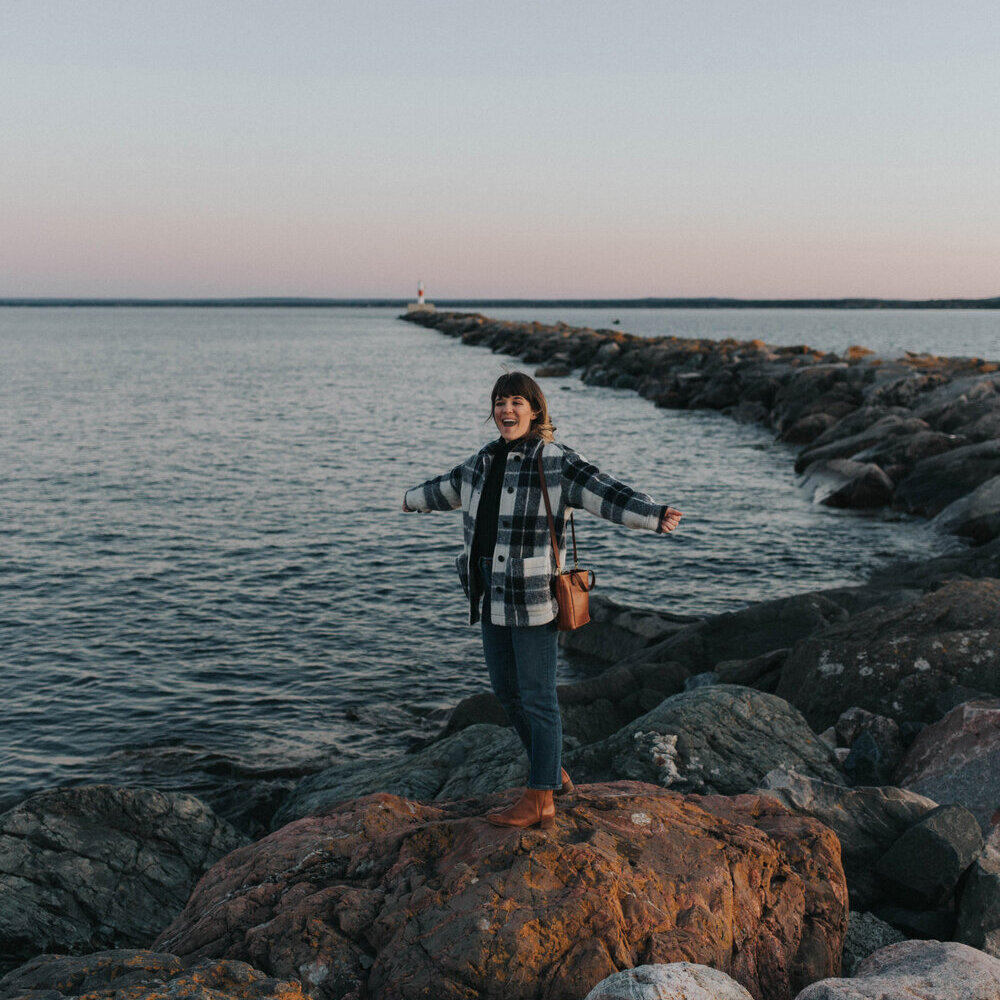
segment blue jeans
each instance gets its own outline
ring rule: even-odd
[[[484,654],[493,690],[526,750],[530,763],[528,787],[535,789],[557,789],[561,787],[562,726],[556,691],[556,666],[557,634],[555,622],[539,626],[496,626],[489,621],[489,606],[491,559],[481,558],[480,564],[485,594],[481,623]]]

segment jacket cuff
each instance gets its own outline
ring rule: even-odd
[[[664,534],[662,526],[663,519],[670,506],[665,504],[660,507],[657,516],[657,523],[655,529],[656,533],[660,534]]]

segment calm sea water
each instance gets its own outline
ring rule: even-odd
[[[403,489],[455,465],[490,437],[487,394],[496,375],[516,361],[398,321],[393,310],[0,309],[0,658],[4,679],[4,719],[0,734],[0,808],[39,788],[98,780],[194,790],[234,819],[266,810],[266,798],[291,777],[336,759],[389,755],[434,732],[457,699],[486,688],[478,639],[451,564],[462,542],[459,514],[403,515],[399,510]],[[629,392],[589,387],[568,377],[545,383],[559,436],[609,472],[686,512],[680,531],[668,538],[617,528],[585,515],[580,520],[581,547],[600,572],[601,592],[620,600],[692,614],[708,614],[803,590],[855,582],[879,560],[939,551],[947,545],[920,522],[815,508],[795,484],[790,452],[764,432],[712,414],[662,411]],[[690,310],[622,313],[622,330],[761,337],[767,341],[837,347],[850,343],[996,356],[996,319],[983,313],[848,314]],[[506,316],[608,326],[613,315],[509,310]],[[587,665],[566,660],[562,677],[579,677]]]

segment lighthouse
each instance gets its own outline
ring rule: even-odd
[[[422,312],[434,312],[435,308],[433,304],[425,300],[424,282],[419,280],[418,285],[417,298],[416,302],[410,302],[407,306],[407,313]]]

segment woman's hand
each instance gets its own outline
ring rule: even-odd
[[[660,526],[660,530],[664,533],[672,532],[677,527],[683,513],[669,506],[665,511],[661,519]]]

